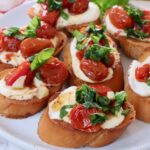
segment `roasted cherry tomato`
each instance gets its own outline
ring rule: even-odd
[[[80,65],[81,70],[84,72],[87,77],[88,77],[92,80],[96,81],[100,81],[107,77],[108,73],[108,69],[103,63],[94,61],[89,59],[85,59],[83,58]]]
[[[53,47],[53,45],[51,41],[47,39],[33,38],[28,38],[23,41],[22,42],[20,46],[21,52],[24,57],[29,57],[37,53],[46,48]]]
[[[149,78],[150,74],[150,65],[149,64],[145,64],[141,67],[136,68],[135,72],[135,76],[138,81],[143,82],[144,82]]]
[[[73,4],[73,2],[69,2],[69,0],[62,0],[63,6],[63,8],[70,8]]]
[[[92,89],[96,90],[97,93],[102,96],[106,96],[107,94],[107,92],[113,91],[108,87],[103,85],[97,84],[92,84],[94,85],[89,85]]]
[[[21,41],[17,39],[14,37],[10,37],[3,35],[2,34],[1,41],[1,49],[4,50],[12,52],[17,52],[20,48]]]
[[[143,27],[144,32],[150,34],[150,16],[150,11],[144,11],[144,14],[142,19],[145,20],[149,21],[149,22],[145,23]]]
[[[27,61],[23,63],[15,69],[14,68],[13,72],[10,73],[5,79],[6,83],[8,86],[12,86],[15,81],[20,77],[22,76],[26,76],[25,85],[29,85],[33,79],[34,75],[34,71],[33,73],[30,68],[30,63]]]
[[[105,64],[107,65],[105,66],[112,67],[114,65],[115,59],[114,55],[110,53],[109,56],[109,62]]]
[[[66,80],[68,73],[67,69],[64,63],[58,59],[53,57],[52,58],[41,67],[40,67],[39,71],[41,76],[43,80],[44,81],[48,84],[53,85],[57,84],[61,84]]]
[[[84,56],[84,51],[82,50],[78,51],[76,54],[77,58],[81,61]]]
[[[101,127],[100,124],[95,125],[95,126],[91,124],[90,118],[90,114],[91,116],[92,114],[100,112],[101,111],[95,108],[91,108],[87,109],[82,105],[77,105],[71,110],[70,114],[71,126],[72,124],[73,128],[83,131],[88,132],[97,132],[99,131]]]
[[[89,0],[75,0],[75,2],[73,4],[69,9],[70,12],[76,14],[80,14],[84,12],[88,9],[89,4]]]
[[[53,26],[55,25],[57,21],[60,14],[61,13],[57,10],[55,10],[51,12],[47,11],[46,13],[44,12],[43,11],[40,15],[41,20]]]
[[[50,25],[46,23],[44,23],[41,27],[36,30],[36,33],[38,37],[43,38],[48,38],[46,39],[53,38],[54,37],[56,33],[56,29]]]
[[[135,24],[134,23],[132,19],[125,10],[121,7],[114,7],[110,9],[109,12],[109,16],[111,21],[114,26],[120,29],[123,29],[131,27]]]

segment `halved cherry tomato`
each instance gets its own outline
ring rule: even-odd
[[[110,53],[108,57],[109,57],[109,61],[107,65],[106,63],[106,66],[111,67],[112,67],[115,61],[115,59],[114,55]]]
[[[96,90],[97,93],[102,96],[106,96],[107,94],[107,92],[113,91],[108,87],[103,85],[97,84],[92,84],[94,85],[89,85],[92,89]]]
[[[96,81],[100,81],[107,77],[108,73],[108,69],[103,63],[94,61],[89,59],[85,59],[83,58],[80,65],[81,70],[84,72],[87,77],[88,77],[92,80]]]
[[[150,74],[150,65],[149,64],[145,64],[141,67],[137,67],[135,71],[135,76],[138,81],[143,82],[144,82],[149,78]]]
[[[69,8],[74,4],[70,2],[69,1],[69,0],[62,0],[63,8]]]
[[[88,9],[89,4],[89,0],[76,0],[73,4],[69,9],[70,12],[76,14],[80,14],[84,12]]]
[[[144,14],[142,18],[144,20],[148,20],[149,22],[145,23],[143,27],[143,31],[146,33],[150,34],[150,15],[150,11],[144,11]]]
[[[78,51],[76,54],[77,58],[81,61],[84,56],[84,51],[82,50]]]
[[[60,16],[60,12],[57,10],[55,10],[51,12],[47,11],[46,13],[44,12],[43,11],[40,15],[40,19],[45,22],[53,26],[55,25],[57,21],[59,16]]]
[[[40,67],[39,71],[41,76],[43,80],[44,81],[48,84],[53,85],[57,84],[61,84],[66,80],[68,73],[67,69],[64,63],[57,58],[52,57],[52,58],[45,63],[42,67]]]
[[[53,45],[51,41],[47,39],[33,38],[28,38],[23,41],[22,42],[20,46],[21,52],[24,57],[28,57],[32,56],[37,53],[46,48],[50,48],[51,47],[52,49]]]
[[[90,114],[91,116],[92,114],[100,112],[101,111],[95,108],[91,108],[87,109],[82,105],[77,105],[71,110],[70,114],[71,126],[72,124],[73,128],[83,131],[88,132],[97,132],[99,131],[101,127],[100,128],[100,124],[95,125],[95,126],[91,124],[90,118]]]
[[[56,29],[50,25],[46,23],[44,23],[41,27],[36,30],[36,33],[38,37],[43,38],[48,38],[46,39],[53,38],[54,37],[56,33]]]
[[[7,54],[6,54],[5,58],[7,59],[5,60],[11,60],[11,57],[14,55],[11,53]]]
[[[1,41],[1,49],[4,50],[12,52],[17,52],[18,51],[20,47],[21,41],[19,40],[14,37],[10,37],[3,35],[2,34]]]
[[[125,10],[121,7],[114,7],[110,9],[109,12],[109,16],[111,21],[114,26],[120,29],[123,29],[131,27],[135,24],[134,23],[132,19]]]
[[[6,83],[8,86],[12,86],[15,81],[20,77],[22,76],[26,76],[25,85],[29,85],[33,79],[34,75],[34,71],[33,73],[30,68],[30,64],[27,60],[26,62],[24,62],[14,70],[12,70],[14,71],[10,73],[5,79]]]

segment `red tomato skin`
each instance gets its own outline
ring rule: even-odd
[[[78,51],[76,54],[77,58],[81,61],[83,59],[84,55],[84,51],[82,50]]]
[[[56,33],[56,29],[50,25],[45,23],[46,24],[44,24],[39,28],[38,28],[36,32],[37,36],[37,37],[42,38],[49,39],[54,37]]]
[[[112,67],[113,66],[115,62],[115,58],[113,54],[110,53],[109,56],[109,63],[105,65],[108,67]]]
[[[28,38],[24,40],[23,40],[20,46],[20,49],[23,56],[27,58],[28,57],[35,55],[35,54],[40,52],[42,50],[46,48],[52,48],[54,47],[51,41],[48,39],[32,38]]]
[[[46,63],[42,66],[39,68],[39,72],[44,82],[50,85],[55,85],[64,83],[64,82],[66,79],[68,75],[68,74],[67,68],[64,63],[57,58],[52,57],[52,58],[47,61],[47,63]]]
[[[33,79],[34,75],[34,74],[30,69],[30,64],[27,60],[26,62],[24,62],[19,66],[12,71],[14,72],[12,72],[5,78],[6,84],[6,85],[10,86],[14,85],[13,84],[19,77],[27,75],[26,76],[25,85],[29,85]]]
[[[83,71],[86,76],[92,80],[96,81],[100,81],[106,78],[108,74],[108,69],[104,64],[100,62],[96,62],[92,60],[88,59],[85,59],[83,58],[80,64],[80,67],[82,71]]]
[[[3,35],[2,34],[1,41],[1,49],[4,50],[12,52],[17,52],[18,51],[20,47],[21,41],[19,40],[14,37],[10,37]]]
[[[89,4],[89,0],[76,0],[73,4],[69,9],[70,12],[74,14],[80,14],[85,12],[88,8]]]
[[[108,87],[103,85],[97,84],[92,84],[94,85],[89,85],[92,89],[96,90],[97,93],[102,96],[107,96],[107,93],[111,91],[113,91]]]
[[[46,14],[45,12],[42,12],[40,15],[40,19],[45,22],[53,26],[55,26],[58,19],[60,15],[60,12],[57,10],[53,10],[55,11],[49,12],[47,10]]]
[[[63,8],[68,8],[72,7],[73,3],[69,2],[69,0],[62,0]]]
[[[143,29],[144,32],[150,34],[150,22],[146,22],[148,23],[144,24]],[[142,18],[143,20],[147,20],[150,21],[150,11],[145,11],[143,12],[144,14]]]
[[[149,78],[150,74],[150,65],[149,64],[145,64],[141,67],[136,68],[135,73],[135,75],[136,79],[140,82],[147,82],[145,81]]]
[[[96,113],[101,112],[98,109],[94,108],[87,109],[83,107],[85,106],[82,105],[77,105],[71,110],[70,114],[69,118],[70,117],[72,127],[79,130],[86,132],[97,132],[99,131],[101,127],[100,128],[100,124],[98,124],[94,126],[91,124],[90,119],[90,115]]]
[[[110,9],[108,13],[109,13],[109,17],[111,21],[112,24],[116,27],[120,29],[123,29],[133,27],[134,23],[134,21],[132,19],[125,10],[121,7],[114,7]]]

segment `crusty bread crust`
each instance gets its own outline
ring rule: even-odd
[[[140,56],[144,54],[142,53],[148,52],[146,51],[150,52],[150,42],[140,40],[131,38],[123,37],[118,37],[118,40],[121,47],[123,51],[128,57],[136,59],[139,59]]]
[[[38,129],[38,134],[41,139],[45,142],[52,145],[64,147],[73,148],[77,148],[85,146],[94,147],[101,147],[109,144],[113,142],[118,138],[120,137],[127,127],[135,118],[135,112],[133,107],[130,103],[126,102],[124,107],[127,108],[129,108],[131,110],[123,122],[118,126],[113,129],[106,130],[102,129],[99,132],[95,133],[88,133],[77,130],[73,128],[72,127],[71,125],[62,121],[56,120],[52,120],[49,118],[48,111],[48,107],[47,107],[42,116],[39,122]]]
[[[114,74],[112,79],[105,81],[101,83],[95,83],[98,84],[102,84],[109,87],[114,91],[119,91],[123,89],[124,85],[123,72],[123,68],[121,62],[117,64],[114,70]],[[64,49],[64,62],[68,68],[70,76],[69,77],[69,84],[71,85],[75,85],[79,86],[85,83],[89,85],[90,85],[90,84],[83,81],[77,78],[74,73],[72,69],[72,63],[70,51],[70,42]]]
[[[128,96],[127,95],[127,100],[133,105],[136,111],[136,118],[145,122],[149,122],[150,124],[150,97],[143,97],[135,93],[131,88],[128,82],[128,79],[125,84],[125,90]]]
[[[52,87],[48,90],[50,90],[49,96],[46,97],[42,99],[39,99],[35,97],[31,100],[26,100],[20,101],[22,100],[16,100],[10,99],[0,94],[0,114],[3,116],[10,118],[25,118],[29,116],[33,115],[38,112],[42,110],[47,104],[48,102],[48,98],[51,96],[61,88],[61,85],[54,87]],[[0,73],[0,79],[4,78],[6,75],[7,74],[12,71],[12,69],[8,69],[1,72]]]
[[[54,54],[54,56],[57,56],[63,49],[67,43],[68,39],[65,33],[61,31],[58,31],[56,34],[57,39],[56,46],[56,50]]]
[[[8,69],[15,68],[13,66],[9,64],[5,64],[1,62],[0,63],[0,72],[5,70]]]
[[[71,33],[72,31],[81,29],[82,27],[86,27],[90,24],[88,23],[83,23],[85,24],[78,25],[74,25],[68,26],[64,28],[65,30]],[[35,16],[34,9],[35,8],[29,8],[27,13],[31,19],[32,18]],[[91,22],[94,22],[95,24],[100,25],[101,24],[100,19],[99,17],[97,20]]]

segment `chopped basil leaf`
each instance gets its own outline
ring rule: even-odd
[[[44,3],[46,1],[44,0],[37,0],[37,3]]]
[[[100,61],[102,60],[106,63],[110,63],[108,62],[109,60],[109,55],[110,53],[113,49],[109,47],[101,46],[97,44],[93,44],[93,45],[89,47],[89,49],[85,52],[84,56],[86,59],[90,59],[94,61]]]
[[[66,20],[68,20],[69,16],[65,11],[64,12],[62,8],[60,11],[60,13],[61,17],[65,19]]]
[[[86,40],[87,34],[83,34],[80,32],[76,30],[73,32],[74,37],[76,38],[78,42],[82,42],[85,38]]]
[[[49,11],[52,11],[57,9],[58,10],[62,8],[62,1],[56,0],[48,0]]]
[[[150,86],[150,79],[147,80],[147,85]]]
[[[95,127],[95,125],[105,122],[108,118],[105,114],[101,113],[95,113],[91,115],[90,116],[90,120],[93,126],[94,125]]]
[[[74,3],[76,1],[74,0],[67,0],[71,3]]]
[[[75,106],[73,105],[65,105],[61,108],[60,113],[60,118],[63,119],[68,113],[66,109],[73,108]]]
[[[125,6],[125,10],[127,11],[129,16],[131,16],[134,21],[140,26],[141,26],[145,23],[144,22],[142,19],[143,13],[140,9],[127,5],[129,6]]]
[[[18,40],[23,40],[27,37],[25,35],[21,34],[17,34],[16,36],[15,34],[15,38],[20,39]]]
[[[26,31],[22,34],[25,35],[27,37],[36,37],[36,30],[40,27],[41,23],[40,20],[36,15],[31,21],[27,27]]]
[[[124,112],[120,113],[125,116],[127,116],[129,114],[130,110],[131,109],[126,109],[122,111]]]
[[[115,102],[113,110],[112,108],[112,112],[114,115],[121,110],[119,109],[121,108],[123,104],[126,99],[127,96],[125,92],[123,91],[121,92],[117,92],[115,95]]]
[[[3,31],[4,35],[9,36],[13,36],[17,34],[19,34],[19,28],[15,27],[11,27]]]
[[[31,70],[33,71],[37,69],[42,65],[50,58],[51,58],[54,53],[55,49],[53,48],[49,48],[45,49],[36,55],[35,56],[31,64]]]
[[[42,80],[41,77],[40,73],[36,73],[35,76],[37,79]]]
[[[146,33],[145,33],[142,31],[137,30],[132,28],[129,28],[124,31],[126,32],[128,37],[134,37],[142,39],[149,37],[150,37],[150,35]]]

